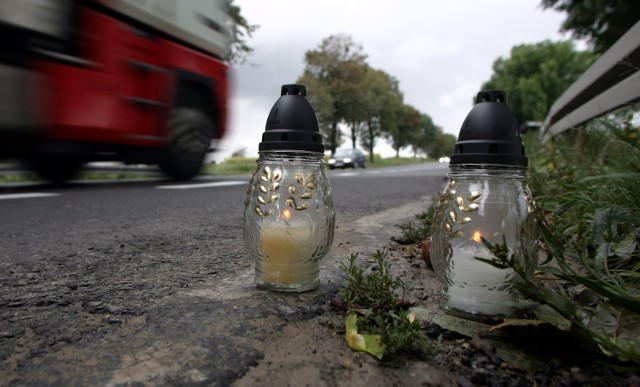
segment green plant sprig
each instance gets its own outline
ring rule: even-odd
[[[493,244],[483,238],[483,243],[492,252],[494,259],[475,258],[481,261],[502,269],[511,268],[519,276],[514,285],[524,296],[532,300],[550,307],[571,323],[571,331],[584,345],[588,350],[624,361],[629,361],[640,364],[640,343],[636,333],[640,330],[640,316],[635,309],[640,302],[624,292],[624,289],[608,287],[604,280],[590,280],[575,273],[565,261],[559,269],[547,268],[543,270],[575,284],[580,283],[604,297],[608,297],[610,303],[603,303],[595,310],[589,310],[578,305],[564,292],[554,293],[532,278],[521,264],[521,260],[513,254],[510,254],[505,240],[501,243]],[[556,246],[559,242],[544,225],[540,227],[549,246]],[[562,262],[564,258],[555,257],[557,261]],[[562,270],[570,270],[568,274]]]
[[[371,266],[370,270],[366,270],[357,264],[358,257],[358,253],[351,254],[347,265],[341,264],[340,270],[344,272],[346,276],[346,285],[341,289],[343,301],[348,304],[352,305],[356,305],[363,309],[387,310],[395,308],[399,300],[396,294],[400,289],[404,297],[404,284],[401,279],[393,277],[390,271],[390,266],[385,253],[378,250],[373,256],[373,260],[367,261]]]
[[[351,323],[356,319],[357,327],[350,326],[347,341],[353,349],[362,350],[369,352],[366,346],[367,340],[375,343],[378,337],[383,346],[373,345],[374,349],[370,352],[378,358],[402,355],[421,356],[430,352],[428,341],[421,332],[422,325],[416,320],[414,315],[406,311],[411,304],[403,300],[405,289],[403,281],[392,275],[390,264],[385,253],[378,250],[367,263],[369,267],[365,268],[357,263],[358,253],[351,254],[346,265],[341,263],[340,269],[345,273],[345,283],[341,290],[343,305],[347,310]],[[361,334],[363,340],[353,340]],[[361,316],[357,319],[353,316],[354,312]]]

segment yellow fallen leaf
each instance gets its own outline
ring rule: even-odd
[[[350,348],[357,351],[362,351],[370,354],[380,360],[381,360],[387,347],[382,342],[380,335],[367,335],[359,334],[357,330],[357,316],[353,313],[346,318],[346,329],[345,338]]]

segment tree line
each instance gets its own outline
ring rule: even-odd
[[[343,137],[347,136],[351,147],[361,146],[368,151],[372,163],[374,146],[379,138],[389,139],[397,157],[401,149],[411,147],[415,154],[421,151],[434,158],[450,154],[456,140],[455,136],[443,133],[442,128],[435,124],[429,115],[404,102],[398,80],[384,71],[370,66],[363,48],[346,35],[332,35],[322,40],[318,47],[305,53],[305,69],[297,81],[307,86],[308,96],[316,110],[327,148],[333,153],[344,141]],[[546,41],[533,44],[524,44],[513,47],[509,57],[495,59],[491,78],[483,83],[481,89],[500,89],[508,92],[507,102],[520,122],[543,121],[553,102],[605,51],[634,24],[640,19],[640,2],[625,0],[541,0],[542,7],[567,14],[560,31],[570,32],[575,38],[584,39],[589,46],[588,50],[578,51],[571,40],[556,42]],[[259,26],[250,24],[241,14],[239,5],[229,0],[231,21],[230,26],[232,46],[228,59],[230,63],[239,64],[244,62],[253,49],[246,41]]]
[[[359,145],[367,151],[372,163],[374,146],[380,138],[388,139],[397,156],[401,149],[410,147],[415,154],[422,152],[433,158],[451,154],[457,137],[443,132],[442,128],[435,124],[429,115],[404,102],[398,80],[384,71],[370,66],[361,46],[345,35],[332,35],[322,40],[318,47],[305,53],[303,74],[296,81],[306,85],[308,97],[316,110],[326,146],[332,153],[347,139],[349,146],[355,148]],[[508,91],[507,102],[520,122],[543,121],[552,104],[570,84],[574,82],[595,59],[595,54],[590,50],[580,51],[576,49],[573,41],[547,42],[518,45],[512,48],[510,57],[496,59],[493,65],[493,73],[490,79],[482,84],[481,90],[498,89]]]
[[[436,125],[429,115],[404,102],[398,80],[384,71],[370,66],[362,47],[346,35],[332,35],[322,40],[318,47],[305,53],[305,67],[303,73],[296,81],[307,86],[307,95],[316,110],[326,146],[332,153],[342,144],[346,135],[352,149],[359,145],[368,152],[370,161],[374,162],[373,151],[378,139],[384,138],[389,140],[398,157],[401,148],[411,147],[414,153],[425,152],[428,156],[437,158],[450,152],[456,140],[455,136],[443,133],[442,128]]]

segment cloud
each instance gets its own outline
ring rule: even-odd
[[[461,44],[460,39],[450,40],[441,40],[428,36],[418,36],[401,43],[392,53],[390,64],[392,68],[414,72],[424,70],[424,64],[436,59],[451,58],[460,53],[460,48]]]
[[[471,107],[471,102],[483,82],[489,79],[493,62],[500,56],[508,56],[513,45],[563,39],[558,32],[564,15],[551,11],[543,11],[539,6],[540,0],[487,0],[480,2],[475,0],[427,1],[400,0],[393,2],[378,0],[281,0],[276,2],[260,0],[236,0],[247,20],[260,26],[249,43],[255,48],[255,52],[249,59],[250,63],[237,67],[234,71],[229,135],[222,144],[226,149],[215,158],[220,159],[243,146],[249,153],[256,152],[269,110],[279,96],[281,84],[294,82],[303,72],[305,51],[317,48],[323,38],[337,34],[346,34],[362,45],[371,66],[381,69],[398,79],[405,98],[405,102],[430,115],[436,124],[442,126],[446,132],[457,135],[460,126]]]

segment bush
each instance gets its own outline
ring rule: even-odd
[[[619,116],[594,120],[585,127],[568,132],[543,145],[530,135],[526,140],[530,163],[529,172],[531,190],[540,210],[539,223],[544,247],[550,264],[540,267],[543,271],[563,281],[561,287],[549,286],[553,282],[530,277],[523,271],[519,272],[523,281],[517,285],[522,294],[540,303],[548,305],[571,323],[571,329],[589,349],[615,358],[640,364],[640,183],[640,150],[636,141],[640,128]],[[517,268],[517,261],[509,253],[497,245],[493,247],[496,259],[492,262],[497,266]],[[581,302],[579,295],[585,289],[592,294],[588,303]]]

